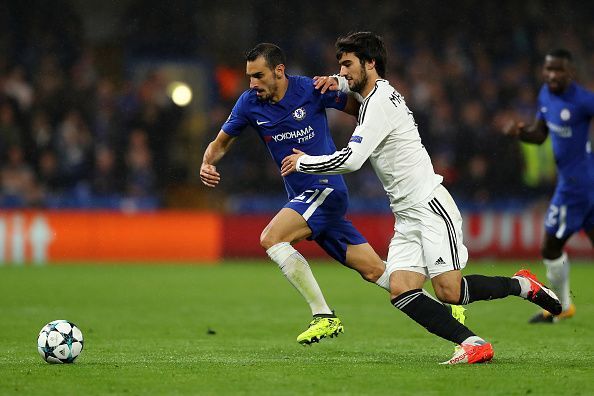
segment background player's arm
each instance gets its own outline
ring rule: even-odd
[[[523,142],[535,144],[542,144],[546,139],[548,135],[548,129],[544,120],[537,118],[528,127],[522,122],[512,121],[504,127],[503,132],[507,135],[517,137]]]
[[[236,138],[228,134],[221,130],[216,137],[208,146],[204,154],[200,170],[200,177],[203,184],[210,187],[214,187],[220,182],[220,174],[217,172],[215,164],[225,155]]]

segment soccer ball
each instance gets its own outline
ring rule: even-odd
[[[40,332],[38,338],[38,351],[41,357],[48,363],[73,363],[83,349],[83,335],[79,328],[74,324],[66,320],[54,320],[43,327]]]

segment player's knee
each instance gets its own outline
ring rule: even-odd
[[[370,266],[359,271],[359,273],[363,279],[369,282],[374,283],[381,277],[385,270],[385,268],[383,267]]]
[[[434,288],[436,297],[442,302],[452,304],[459,304],[460,300],[460,290],[459,286],[453,285],[442,285],[442,286]]]
[[[392,300],[399,297],[401,295],[412,290],[414,290],[415,289],[411,287],[406,285],[400,285],[392,283],[391,282],[390,289],[390,299]]]
[[[260,236],[260,243],[261,247],[265,250],[267,250],[273,246],[281,241],[276,238],[275,238],[269,233],[264,230]]]

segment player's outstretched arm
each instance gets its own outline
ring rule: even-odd
[[[518,137],[522,141],[535,144],[542,144],[546,139],[548,135],[548,129],[544,120],[539,119],[535,119],[531,125],[527,126],[523,122],[511,121],[504,126],[503,133],[510,136]]]
[[[322,95],[328,90],[333,91],[339,90],[348,95],[347,103],[342,111],[355,117],[357,117],[359,113],[360,105],[363,99],[360,95],[350,91],[348,87],[348,83],[344,77],[336,75],[330,76],[313,76],[314,88],[319,90]]]
[[[215,139],[208,146],[204,154],[200,170],[200,176],[202,183],[209,187],[216,187],[220,180],[220,174],[217,172],[215,164],[225,155],[236,138],[227,134],[222,129]]]

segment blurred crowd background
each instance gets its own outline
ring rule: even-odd
[[[555,167],[550,146],[525,146],[501,134],[503,124],[511,119],[532,120],[541,79],[541,65],[545,52],[561,46],[573,51],[579,82],[594,90],[594,2],[513,1],[492,2],[371,0],[314,2],[169,0],[108,0],[6,0],[0,3],[0,208],[103,208],[135,210],[166,208],[203,208],[233,211],[268,211],[284,204],[285,195],[279,172],[253,131],[246,131],[219,166],[223,180],[215,191],[201,186],[198,175],[203,150],[218,132],[240,93],[248,87],[243,54],[260,41],[275,42],[286,51],[288,74],[312,75],[337,73],[334,45],[336,38],[352,31],[372,30],[383,36],[388,48],[387,78],[405,97],[419,125],[421,137],[446,185],[465,208],[519,208],[547,201],[555,183]],[[352,211],[388,211],[384,194],[369,165],[346,177],[352,197]],[[355,124],[352,118],[330,109],[328,116],[338,147],[347,143]],[[181,82],[192,89],[192,101],[184,107],[171,101],[172,87]]]

